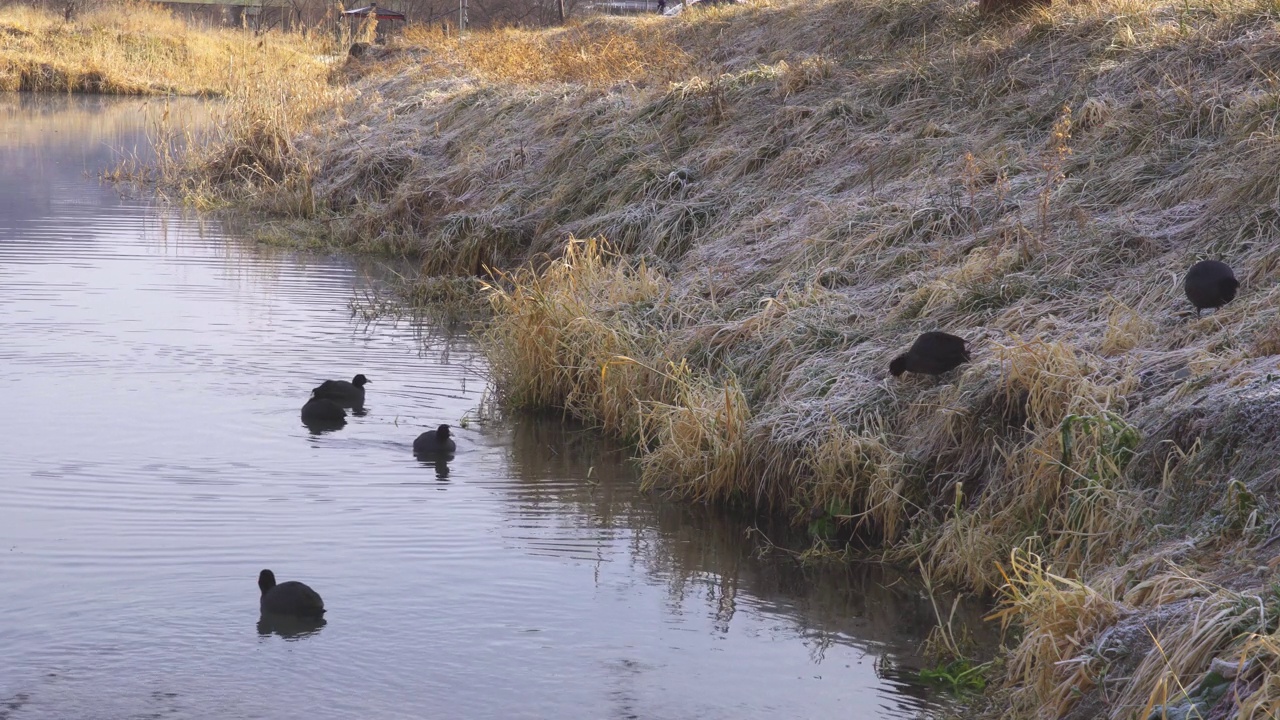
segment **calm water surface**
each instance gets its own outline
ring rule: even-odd
[[[143,101],[0,95],[0,382],[6,409],[0,420],[0,718],[908,718],[938,708],[939,699],[901,679],[932,622],[932,607],[914,585],[868,569],[805,571],[779,552],[760,560],[740,521],[638,494],[621,450],[550,420],[457,428],[459,455],[447,465],[415,461],[409,447],[424,425],[461,424],[483,399],[486,366],[470,340],[409,322],[367,324],[351,315],[351,302],[381,288],[385,271],[365,261],[260,248],[149,202],[125,199],[93,177],[143,141]],[[303,632],[258,624],[256,574],[265,567],[319,589],[329,608],[326,625]],[[300,424],[299,408],[319,380],[369,376],[367,414],[335,432],[316,435]]]

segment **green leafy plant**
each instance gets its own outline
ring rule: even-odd
[[[848,517],[852,512],[848,504],[832,500],[824,507],[815,509],[807,526],[807,532],[814,541],[828,541],[835,538],[840,526],[840,517]]]
[[[948,663],[929,669],[923,669],[917,673],[918,679],[925,683],[944,688],[954,693],[979,692],[984,690],[987,684],[986,671],[992,666],[990,662],[975,665],[967,659],[956,659]]]

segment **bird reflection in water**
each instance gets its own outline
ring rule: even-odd
[[[260,617],[257,624],[257,631],[260,636],[267,637],[274,633],[287,640],[297,640],[317,634],[326,624],[326,620],[322,618],[309,618],[268,613],[264,613]]]
[[[303,423],[311,435],[318,436],[328,433],[333,432],[345,427],[346,422],[344,420],[333,422],[305,422]]]
[[[438,456],[434,457],[426,456],[418,456],[418,460],[423,467],[434,468],[437,480],[443,482],[447,482],[450,474],[449,463],[450,456]]]
[[[324,419],[304,418],[303,423],[311,435],[318,436],[344,428],[347,423],[345,419]],[[355,417],[367,417],[368,411],[365,406],[359,406],[352,409],[350,414]]]

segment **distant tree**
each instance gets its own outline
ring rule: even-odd
[[[458,0],[402,0],[398,3],[393,0],[383,0],[391,7],[405,13],[410,23],[434,23],[444,19],[455,18],[458,12]]]

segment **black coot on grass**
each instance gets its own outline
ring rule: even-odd
[[[325,398],[313,396],[304,405],[301,410],[301,418],[303,423],[309,426],[330,427],[345,424],[346,411],[339,404]]]
[[[365,398],[365,391],[364,386],[370,382],[363,374],[356,374],[351,382],[340,380],[327,380],[313,390],[314,396],[328,400],[344,406],[354,407],[363,406]]]
[[[1214,260],[1203,260],[1192,266],[1185,277],[1184,288],[1186,295],[1196,308],[1198,317],[1203,309],[1221,307],[1235,298],[1239,284],[1230,267],[1222,262]]]
[[[413,447],[415,455],[429,455],[452,454],[456,449],[456,443],[451,439],[450,426],[442,423],[436,430],[422,433],[414,442]]]
[[[893,359],[889,367],[891,374],[897,377],[908,371],[920,374],[938,375],[949,371],[970,360],[970,356],[964,339],[944,332],[931,331],[924,333],[918,337],[907,352]]]
[[[301,617],[318,618],[325,613],[324,604],[319,594],[305,584],[297,581],[289,581],[278,584],[272,571],[264,568],[260,573],[258,583],[261,592],[260,609],[263,614],[286,615]]]

